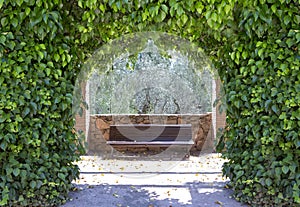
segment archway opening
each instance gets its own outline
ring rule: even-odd
[[[191,150],[200,152],[204,149],[214,151],[214,140],[217,133],[217,111],[214,105],[219,84],[217,72],[202,50],[193,44],[176,36],[158,32],[143,32],[124,36],[100,48],[87,62],[84,68],[85,99],[90,108],[85,111],[84,123],[87,139],[89,152],[106,155],[109,147],[105,144],[109,137],[109,125],[118,123],[147,124],[159,123],[164,124],[176,124],[189,123],[193,125],[193,138],[195,142]]]

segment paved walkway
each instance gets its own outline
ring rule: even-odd
[[[195,157],[191,156],[188,160],[182,161],[167,161],[159,160],[155,161],[135,160],[103,160],[99,158],[90,156],[82,157],[82,161],[78,163],[81,170],[80,179],[75,182],[78,190],[70,193],[70,200],[62,207],[147,207],[178,207],[176,206],[217,207],[237,207],[246,206],[239,203],[230,196],[232,191],[224,187],[227,181],[221,174],[221,168],[224,161],[219,154],[212,153]]]

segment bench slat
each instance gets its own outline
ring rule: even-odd
[[[154,142],[164,141],[162,142],[171,141],[187,141],[192,140],[192,136],[191,125],[151,125],[144,124],[138,125],[110,125],[110,134],[109,141],[116,141],[139,142],[151,142],[156,141]]]
[[[119,141],[107,141],[107,144],[114,145],[145,145],[145,146],[152,145],[167,145],[165,146],[174,145],[192,145],[195,143],[192,140],[190,141],[181,141],[167,142],[163,141],[147,142],[135,142]]]

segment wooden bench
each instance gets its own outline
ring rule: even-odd
[[[185,147],[186,151],[186,155],[189,156],[189,151],[190,147],[194,144],[192,137],[192,129],[191,124],[168,125],[156,124],[121,124],[119,125],[111,125],[110,128],[109,140],[105,143],[112,146],[112,154],[114,147],[131,147],[135,148],[142,147],[167,147],[174,146]]]

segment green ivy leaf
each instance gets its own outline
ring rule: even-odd
[[[78,6],[81,8],[83,8],[83,5],[81,0],[78,1]]]
[[[181,16],[181,17],[183,24],[187,24],[186,23],[188,20],[188,16],[185,14]]]
[[[49,61],[48,63],[47,61],[47,66],[53,68],[54,66],[53,62]]]
[[[272,102],[272,100],[267,100],[265,103],[265,108],[268,109],[269,109],[270,105]]]
[[[16,3],[19,5],[17,6],[21,6],[23,2],[23,0],[16,0]]]
[[[32,180],[30,183],[30,187],[33,189],[37,187],[36,186],[37,184],[35,183],[37,182]]]
[[[289,170],[289,167],[287,166],[283,166],[282,168],[282,172],[285,174],[287,174]]]
[[[0,116],[0,123],[1,123],[5,122],[6,118],[5,116]]]
[[[272,12],[276,14],[277,10],[277,8],[276,4],[273,4],[271,7]]]
[[[300,33],[299,31],[296,35],[297,43],[300,42]]]
[[[275,170],[275,174],[277,178],[280,178],[281,177],[282,169],[280,167],[276,167]]]
[[[227,4],[227,6],[226,4],[224,8],[225,12],[227,16],[231,10],[231,6]]]
[[[218,22],[217,21],[218,18],[216,13],[212,13],[210,17],[214,22]]]
[[[243,51],[242,54],[243,59],[246,59],[248,56],[248,52],[247,51]]]
[[[164,4],[162,4],[161,7],[163,11],[167,14],[168,12],[168,7]]]
[[[25,10],[25,14],[28,16],[29,15],[31,11],[30,7],[26,7]]]
[[[262,58],[263,56],[262,55],[264,51],[264,49],[262,48],[258,50],[258,56]]]
[[[59,54],[55,53],[57,54],[54,54],[54,59],[57,63],[58,62],[60,58]]]
[[[104,14],[105,10],[105,6],[102,4],[100,4],[99,8]],[[79,2],[78,1],[78,3],[79,3]],[[81,7],[82,7],[82,6],[81,5]]]
[[[297,165],[293,164],[295,165],[291,165],[290,164],[289,169],[291,172],[292,173],[296,173],[296,171]]]
[[[50,68],[46,68],[45,71],[46,71],[46,75],[49,76],[51,72],[51,69]]]
[[[284,17],[284,24],[287,25],[290,23],[291,19],[291,17],[287,15]]]
[[[273,105],[272,105],[271,109],[277,114],[279,114],[279,110],[277,105],[275,104]]]
[[[184,11],[182,7],[178,4],[177,5],[177,9],[176,7],[177,15],[180,16],[185,13],[184,12]]]
[[[6,39],[6,37],[2,35],[1,37],[0,35],[0,43],[3,44],[5,43]]]
[[[66,175],[62,173],[58,173],[58,176],[61,180],[65,180],[66,176]]]
[[[295,139],[297,140],[294,141],[294,143],[297,149],[298,148],[300,147],[300,140]]]
[[[13,170],[13,172],[14,176],[18,176],[20,173],[20,169],[16,168]]]
[[[1,142],[0,147],[3,151],[5,151],[7,147],[7,143],[5,142]]]
[[[34,111],[35,113],[37,110],[37,104],[36,103],[31,101],[30,104],[32,107],[32,108]]]
[[[265,181],[265,182],[267,186],[271,186],[273,182],[272,181],[270,178],[267,178]]]
[[[198,13],[201,14],[204,8],[204,6],[201,1],[198,1],[195,6]]]

